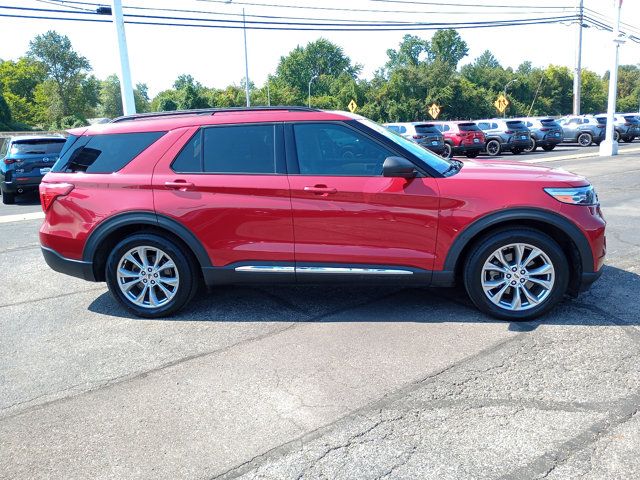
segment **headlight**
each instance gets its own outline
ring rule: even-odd
[[[598,203],[598,198],[593,186],[589,185],[589,186],[580,187],[558,188],[545,188],[544,191],[562,203],[577,205],[594,205]]]

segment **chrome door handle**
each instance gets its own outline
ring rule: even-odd
[[[175,181],[168,181],[164,183],[164,184],[167,189],[185,191],[193,189],[195,186],[193,183],[179,180]]]
[[[337,193],[337,189],[336,188],[318,185],[314,186],[305,186],[303,190],[306,192],[308,192],[316,194],[324,194],[324,195]]]

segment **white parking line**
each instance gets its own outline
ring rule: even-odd
[[[0,224],[6,223],[25,221],[40,219],[44,218],[44,212],[34,212],[30,213],[21,214],[0,216]]]
[[[577,159],[584,158],[595,157],[599,156],[599,151],[594,151],[596,152],[581,153],[570,155],[555,157],[539,159],[535,159],[523,160],[522,163],[528,163],[532,164],[552,162],[556,161]],[[635,147],[631,148],[621,149],[619,151],[620,154],[640,152],[640,147]]]

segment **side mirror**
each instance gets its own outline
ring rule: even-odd
[[[414,164],[403,157],[392,156],[386,158],[383,164],[383,177],[398,177],[410,179],[417,177],[417,172]]]

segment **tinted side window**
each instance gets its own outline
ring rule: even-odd
[[[382,174],[382,167],[385,159],[393,154],[389,151],[372,140],[353,130],[341,125],[326,123],[320,124],[294,124],[294,130],[300,173],[304,175],[330,175],[375,176]]]
[[[395,125],[388,125],[387,128],[392,131],[396,133],[400,133],[400,127]]]
[[[9,141],[11,140],[7,139],[0,139],[0,157],[4,157],[5,156],[8,149]]]
[[[203,129],[203,149],[204,171],[208,173],[241,173],[272,174],[276,172],[275,133],[276,125],[264,124],[266,125],[245,125],[214,127]]]
[[[55,172],[113,173],[121,169],[166,133],[164,132],[143,132],[145,133],[114,134],[87,136],[80,137],[62,156],[52,169]]]
[[[202,134],[201,130],[198,130],[183,148],[173,162],[171,167],[175,172],[184,173],[200,173],[203,171],[202,160]]]
[[[407,128],[404,126],[400,126],[400,133],[403,134],[407,132]]]
[[[444,131],[446,132],[451,130],[450,126],[448,125],[444,125]]]

